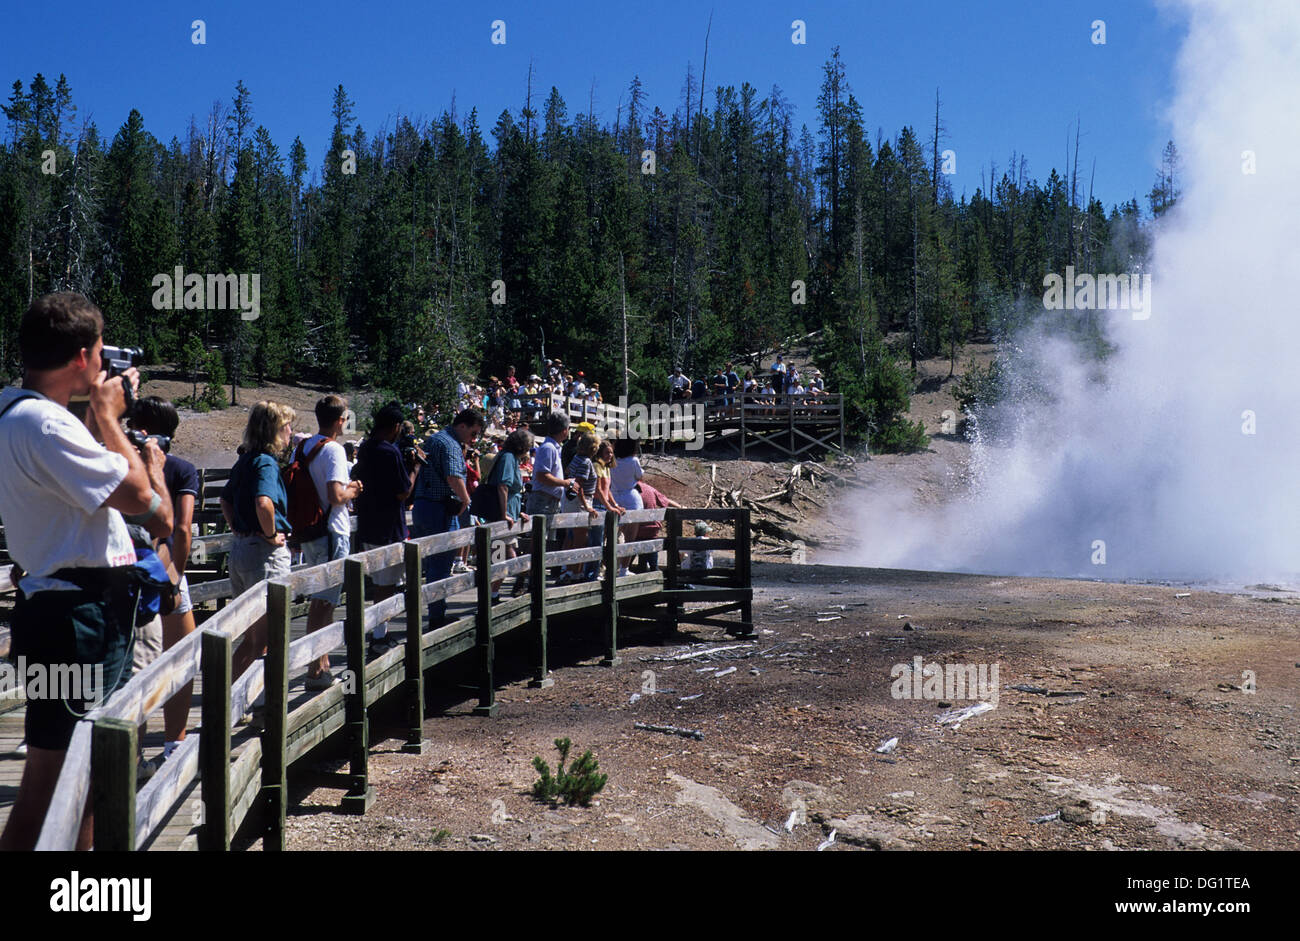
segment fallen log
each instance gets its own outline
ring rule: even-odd
[[[743,502],[744,505],[756,510],[771,514],[790,523],[796,523],[800,522],[799,518],[795,517],[773,508],[764,504],[760,504],[746,498]]]
[[[702,740],[703,736],[699,730],[680,728],[669,725],[658,725],[639,722],[634,722],[634,728],[641,730],[657,732],[665,734],[676,735],[697,740]]]
[[[823,544],[822,540],[812,536],[801,536],[793,531],[769,520],[758,518],[752,518],[750,526],[753,531],[788,542],[800,542],[810,546],[819,546]]]

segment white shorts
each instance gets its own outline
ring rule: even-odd
[[[301,559],[304,564],[314,566],[346,558],[350,551],[350,535],[340,538],[337,534],[327,533],[317,539],[301,544]],[[311,599],[323,601],[332,606],[338,606],[342,588],[341,584],[310,595]]]
[[[187,577],[182,574],[179,586],[179,593],[176,606],[171,615],[181,615],[193,611],[193,604],[190,595]]]

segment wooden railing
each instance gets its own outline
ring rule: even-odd
[[[748,448],[760,444],[771,446],[793,460],[812,449],[844,448],[844,403],[842,394],[776,394],[750,391],[646,405],[638,412],[608,404],[596,404],[578,397],[551,396],[551,408],[565,413],[573,423],[587,420],[612,437],[627,437],[631,432],[641,439],[692,442],[730,429],[740,431],[733,445],[745,459]],[[535,422],[545,417],[543,408],[528,417]],[[700,405],[703,409],[703,428],[697,427]]]
[[[752,633],[748,510],[666,510],[603,514],[601,545],[548,552],[546,534],[561,529],[587,530],[592,519],[585,513],[533,517],[530,523],[509,529],[504,522],[409,540],[293,572],[288,577],[254,585],[167,651],[76,726],[36,848],[72,850],[88,797],[93,805],[96,849],[142,849],[171,816],[180,797],[198,780],[202,792],[200,849],[228,850],[236,832],[255,814],[265,850],[284,849],[288,767],[322,742],[343,733],[348,744],[348,771],[318,782],[343,789],[342,810],[363,814],[372,799],[368,776],[368,709],[384,696],[400,691],[408,708],[405,750],[419,752],[423,746],[424,674],[429,668],[459,655],[472,654],[480,694],[476,714],[495,715],[495,641],[508,632],[525,628],[533,639],[533,685],[549,685],[547,623],[550,616],[580,609],[598,610],[607,666],[618,665],[619,604],[635,600],[667,607],[663,624],[694,623],[722,625],[739,634]],[[202,681],[200,725],[137,793],[137,729],[197,675]],[[295,597],[342,585],[346,596],[345,618],[290,641],[290,605]],[[347,650],[345,680],[289,708],[289,682],[315,660],[341,646]],[[232,682],[232,652],[249,628],[263,615],[268,621],[268,653]],[[425,558],[474,545],[476,570],[424,584],[421,577]],[[433,628],[423,623],[427,605],[476,586],[472,613]],[[406,618],[406,644],[367,660],[365,634],[401,614]],[[366,574],[400,564],[405,568],[405,591],[367,605]],[[734,552],[734,567],[686,573],[679,568],[679,552],[725,548]],[[551,566],[603,562],[605,572],[598,581],[548,586],[545,575]],[[264,730],[232,751],[233,729],[255,698],[265,690]],[[688,539],[680,537],[682,522],[697,519],[734,522],[732,538]],[[666,568],[619,577],[620,560],[667,548]],[[529,572],[530,594],[492,603],[491,581]],[[619,525],[663,520],[666,531],[657,539],[618,543]],[[531,533],[530,554],[493,562],[493,543]],[[705,612],[684,612],[687,601],[722,602]],[[720,621],[716,615],[739,609],[740,622]]]

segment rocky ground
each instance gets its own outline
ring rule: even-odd
[[[623,664],[605,669],[590,624],[555,629],[554,687],[530,690],[524,659],[504,669],[498,717],[473,717],[473,692],[447,684],[440,713],[426,720],[426,754],[402,755],[400,722],[376,729],[370,767],[376,802],[364,818],[334,815],[335,791],[304,792],[291,822],[289,846],[301,849],[818,849],[876,849],[1300,849],[1300,740],[1296,719],[1300,665],[1293,596],[1277,593],[1231,595],[1153,586],[872,570],[786,563],[756,566],[756,637],[746,642],[703,627],[665,638],[644,632],[624,639]],[[533,755],[555,762],[552,740],[563,735],[593,751],[609,781],[589,807],[551,807],[531,799]],[[895,698],[895,674],[917,656],[926,664],[998,665],[997,690],[942,690],[937,697]],[[636,721],[700,732],[700,740],[635,729]],[[996,706],[957,722],[961,711],[981,702]]]

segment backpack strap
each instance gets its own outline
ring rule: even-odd
[[[304,441],[298,445],[298,459],[304,468],[309,467],[311,463],[322,449],[329,439],[322,437],[320,441],[316,444],[308,455],[304,455],[303,450]]]
[[[295,458],[304,472],[308,471],[312,462],[322,450],[329,439],[322,437],[320,441],[316,444],[308,455],[304,455],[303,448],[305,441],[298,443],[296,457]],[[332,506],[328,503],[328,481],[326,487],[326,502],[322,505],[322,509],[328,514]]]
[[[15,405],[22,401],[42,397],[34,391],[24,390],[14,398],[0,410],[0,419]]]

